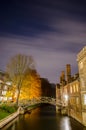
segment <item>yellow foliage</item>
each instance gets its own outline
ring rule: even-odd
[[[30,71],[32,72],[27,72],[23,81],[21,88],[20,96],[20,100],[24,99],[28,99],[37,98],[41,96],[41,82],[40,77],[35,70]]]

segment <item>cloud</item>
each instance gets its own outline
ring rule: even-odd
[[[78,47],[80,50],[83,45],[80,44],[83,44],[78,42],[72,45],[74,46],[70,45],[70,43],[64,44],[64,42],[60,41],[61,39],[60,40],[57,36],[57,40],[55,34],[52,33],[52,35],[46,33],[44,36],[44,34],[39,37],[35,38],[32,39],[32,38],[23,37],[13,36],[12,35],[8,37],[0,37],[1,48],[0,53],[0,58],[2,62],[1,63],[1,68],[5,69],[6,65],[11,57],[16,54],[19,53],[27,54],[32,55],[34,59],[36,64],[36,68],[38,72],[41,76],[41,77],[45,77],[49,79],[50,82],[54,82],[56,83],[59,79],[59,78],[61,71],[65,69],[65,66],[67,63],[72,65],[73,68],[72,69],[73,71],[71,72],[76,72],[77,70],[77,65],[76,58]],[[55,44],[58,43],[60,44]],[[72,48],[72,52],[71,50]],[[58,41],[59,40],[59,43]]]
[[[14,1],[10,4],[8,3],[6,7],[7,8],[0,8],[0,13],[2,12],[1,16],[0,27],[0,57],[1,61],[0,68],[5,69],[5,67],[10,57],[18,53],[22,53],[32,55],[34,58],[36,62],[36,67],[39,73],[42,77],[46,77],[52,82],[57,82],[59,79],[60,72],[65,69],[65,66],[67,63],[72,65],[72,71],[74,74],[77,70],[77,61],[76,63],[77,54],[86,44],[86,19],[85,15],[86,11],[84,2],[80,3],[78,0],[78,4],[75,0],[70,1],[66,0],[65,3],[63,0],[59,1],[55,0],[52,3],[52,0],[44,0],[40,2],[40,0],[33,0],[29,1],[20,1],[22,2],[16,1],[18,2]],[[4,3],[3,6],[1,7],[4,7]]]

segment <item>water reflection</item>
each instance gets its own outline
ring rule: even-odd
[[[50,105],[45,105],[47,106],[42,106],[33,110],[32,111],[31,113],[27,113],[24,115],[22,115],[18,117],[13,121],[4,127],[2,130],[86,130],[86,128],[84,127],[79,123],[73,119],[66,116],[61,116],[60,114],[56,114],[55,109],[55,107]]]
[[[68,117],[64,117],[64,119],[63,117],[60,123],[61,128],[60,126],[61,130],[72,130],[70,122],[70,119]]]
[[[18,121],[19,121],[19,117],[16,117],[16,118],[4,127],[0,130],[15,130],[15,127]]]

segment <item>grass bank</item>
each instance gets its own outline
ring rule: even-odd
[[[14,105],[8,104],[4,104],[0,105],[0,120],[4,118],[17,111],[18,108]],[[36,105],[31,105],[27,107],[26,106],[26,111],[28,111],[34,109],[42,104],[34,104]]]
[[[6,117],[15,112],[16,112],[17,108],[18,107],[7,104],[4,104],[0,105],[0,120]]]
[[[5,111],[0,109],[0,120],[10,115],[11,114]]]

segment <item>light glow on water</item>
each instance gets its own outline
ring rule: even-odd
[[[61,121],[61,130],[73,130],[71,128],[70,121],[68,117],[64,117]]]

